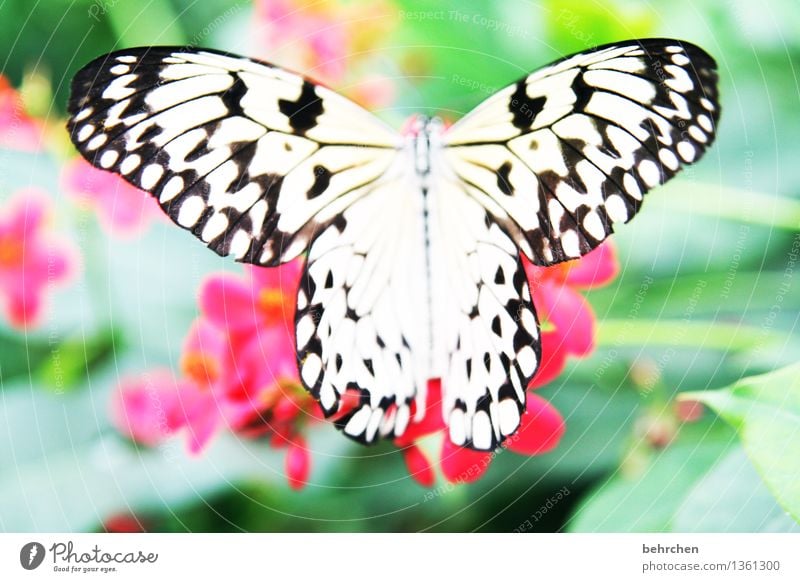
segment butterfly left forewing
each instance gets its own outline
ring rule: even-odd
[[[395,157],[400,138],[379,120],[345,98],[298,75],[261,62],[216,51],[186,47],[147,47],[120,51],[100,57],[80,70],[73,81],[69,124],[70,136],[81,154],[94,166],[120,174],[126,181],[153,194],[170,217],[221,255],[231,254],[239,260],[264,265],[276,265],[304,252],[316,232],[328,225],[339,209],[347,205],[383,174]]]

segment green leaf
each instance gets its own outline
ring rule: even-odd
[[[574,2],[567,0],[548,0],[544,3],[547,32],[551,43],[564,54],[568,54],[585,50],[591,47],[627,38],[645,38],[652,35],[656,18],[655,13],[647,7],[626,3],[624,11],[610,3]]]
[[[34,369],[44,362],[51,351],[46,339],[32,338],[2,330],[0,334],[0,378],[3,384],[18,377],[24,377],[29,375],[29,370]]]
[[[720,390],[683,393],[682,399],[702,402],[710,407],[735,428],[747,454],[768,487],[778,501],[792,516],[795,520],[800,521],[800,363],[770,373],[743,379],[729,387]]]
[[[120,347],[121,337],[111,329],[104,329],[87,338],[70,338],[57,345],[52,346],[49,357],[43,364],[39,372],[43,383],[57,392],[74,387],[88,381],[93,371],[107,361],[114,357]]]
[[[75,336],[62,339],[55,333],[45,336],[33,336],[27,337],[9,333],[0,333],[0,376],[4,384],[20,378],[28,378],[30,383],[39,384],[58,393],[75,387],[86,382],[92,372],[113,357],[120,344],[120,339],[115,331],[107,328],[102,329],[87,337]]]
[[[567,524],[568,531],[576,532],[659,532],[672,531],[673,518],[697,482],[728,452],[733,434],[723,423],[706,423],[685,426],[675,442],[644,461],[641,467],[631,470],[624,467],[588,496]]]
[[[701,479],[690,492],[680,507],[672,523],[673,531],[688,532],[800,532],[800,526],[791,519],[775,500],[755,470],[741,447],[736,447]]]
[[[615,319],[604,319],[598,324],[597,343],[602,346],[631,345],[635,346],[668,345],[689,346],[728,351],[736,351],[767,347],[780,348],[787,340],[787,336],[779,331],[763,330],[757,327],[731,323],[707,321],[662,320],[629,319],[625,320]]]
[[[124,46],[153,45],[176,45],[185,44],[186,38],[181,26],[181,22],[171,4],[164,0],[152,0],[145,4],[130,2],[113,2],[102,8],[100,12],[105,11],[112,28],[120,42]]]

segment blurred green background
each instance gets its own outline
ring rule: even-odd
[[[347,441],[328,425],[313,431],[314,467],[308,487],[297,493],[286,486],[281,457],[265,445],[224,435],[200,457],[188,457],[181,441],[151,450],[132,446],[109,425],[108,400],[120,377],[143,368],[175,367],[185,330],[197,314],[195,292],[205,273],[242,269],[218,257],[170,225],[158,222],[134,243],[106,236],[93,219],[60,196],[58,153],[1,152],[2,197],[33,183],[53,194],[60,225],[72,232],[84,258],[79,282],[54,295],[46,324],[27,333],[0,327],[0,531],[78,531],[112,529],[130,515],[151,531],[800,531],[788,512],[799,507],[800,424],[788,425],[781,441],[772,439],[748,414],[731,412],[730,401],[712,403],[730,423],[710,410],[688,423],[678,409],[677,393],[723,388],[741,378],[781,368],[799,360],[800,269],[791,255],[800,235],[800,80],[800,12],[792,0],[764,2],[701,0],[668,4],[617,0],[603,2],[404,0],[281,3],[342,16],[317,27],[348,25],[360,38],[343,53],[344,70],[333,76],[321,65],[292,62],[292,29],[275,31],[249,2],[156,0],[144,1],[9,0],[0,5],[0,59],[13,86],[27,86],[26,105],[31,113],[54,122],[64,115],[70,79],[77,69],[98,55],[125,46],[190,43],[258,56],[340,82],[336,88],[357,93],[360,80],[375,74],[390,79],[393,97],[375,111],[396,127],[414,110],[457,118],[495,90],[559,56],[609,41],[661,35],[691,41],[705,48],[719,63],[723,114],[716,143],[701,162],[650,195],[643,213],[614,237],[622,270],[611,286],[588,295],[598,319],[598,347],[591,358],[571,363],[559,379],[539,391],[564,414],[568,431],[556,451],[534,459],[501,453],[478,483],[454,486],[441,480],[429,491],[409,478],[400,455],[389,445],[366,449]],[[800,387],[792,370],[763,393],[784,394],[800,416]],[[758,460],[779,444],[783,479]],[[57,343],[62,377],[54,381],[53,341]]]

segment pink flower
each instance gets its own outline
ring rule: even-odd
[[[54,286],[64,284],[74,272],[77,261],[77,251],[69,242],[51,236],[45,217],[50,213],[50,202],[44,193],[33,188],[18,192],[6,205],[0,218],[0,294],[6,314],[12,325],[22,328],[35,325],[42,312],[45,293]]]
[[[163,374],[151,374],[148,382],[138,380],[123,384],[113,404],[113,417],[119,430],[141,444],[153,446],[179,431],[187,433],[190,453],[199,453],[219,430],[229,430],[249,438],[266,438],[274,448],[286,448],[286,472],[290,486],[298,490],[306,483],[310,469],[310,457],[301,431],[308,422],[320,420],[321,415],[313,399],[301,385],[298,377],[292,332],[295,295],[302,267],[301,260],[273,269],[248,269],[248,277],[217,275],[206,280],[200,291],[201,316],[192,327],[185,341],[181,358],[181,376],[178,380]]]
[[[0,74],[0,147],[32,152],[42,150],[42,137],[43,127],[39,122],[27,115],[21,96],[10,84],[4,75]]]
[[[586,357],[594,350],[595,318],[592,308],[579,291],[601,287],[609,283],[616,275],[619,269],[612,243],[607,241],[580,259],[545,268],[533,265],[523,257],[524,266],[530,283],[533,301],[542,325],[542,362],[531,384],[534,388],[549,383],[560,374],[566,363],[567,356]]]
[[[188,430],[190,452],[199,453],[219,429],[224,427],[233,428],[242,424],[245,412],[228,395],[240,380],[225,333],[200,317],[195,322],[185,340],[180,363],[184,381],[185,388],[182,392],[182,401],[181,420]]]
[[[182,424],[180,414],[181,406],[180,401],[181,385],[168,370],[156,370],[136,377],[127,378],[122,381],[111,403],[111,420],[118,430],[136,442],[149,446],[154,446],[171,436]]]
[[[310,456],[305,441],[302,437],[296,437],[289,445],[289,449],[285,458],[285,467],[290,487],[296,490],[302,489],[306,485],[310,469]]]
[[[362,64],[369,60],[376,45],[383,41],[394,24],[395,9],[391,4],[379,0],[366,3],[352,4],[323,0],[311,3],[298,0],[257,0],[256,5],[256,36],[263,44],[266,59],[293,70],[307,72],[322,82],[339,86],[350,71],[358,70],[360,79],[364,77]],[[386,87],[391,83],[385,78],[381,87],[364,88],[369,98],[376,97],[381,100],[393,96],[393,89]],[[389,103],[382,100],[381,105]]]
[[[103,227],[110,233],[122,237],[129,237],[142,232],[153,219],[161,218],[163,214],[152,196],[134,187],[115,174],[95,168],[82,158],[74,158],[63,167],[61,180],[63,189],[79,202],[93,209],[97,214]]]
[[[298,381],[295,350],[293,337],[296,294],[303,262],[299,259],[275,268],[246,268],[247,278],[225,275],[215,276],[207,280],[200,290],[200,307],[204,317],[218,328],[224,330],[228,335],[239,362],[244,364],[242,373],[251,375],[251,381],[261,384],[278,384],[283,381],[291,383]]]
[[[257,32],[258,36],[266,41],[266,45],[273,56],[277,55],[283,66],[303,71],[311,69],[327,80],[337,80],[343,75],[345,64],[344,57],[347,53],[347,39],[345,27],[342,21],[336,21],[332,16],[332,7],[323,2],[318,2],[308,7],[302,3],[289,0],[261,0],[256,3],[256,20],[261,26]]]

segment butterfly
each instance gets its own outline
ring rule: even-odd
[[[346,98],[303,77],[267,63],[214,50],[186,47],[147,47],[127,49],[101,56],[77,72],[72,84],[68,128],[75,147],[93,166],[113,172],[154,196],[171,219],[221,255],[232,255],[236,260],[270,268],[304,255],[306,262],[297,294],[295,333],[299,374],[303,384],[346,435],[363,443],[397,437],[424,414],[427,380],[441,378],[443,415],[452,443],[478,450],[493,450],[519,428],[528,386],[541,360],[540,329],[520,255],[543,267],[576,259],[592,250],[639,211],[646,192],[672,178],[683,166],[696,162],[713,141],[720,112],[715,61],[699,47],[669,38],[617,42],[563,58],[500,90],[449,127],[439,119],[417,116],[400,133]],[[346,391],[353,391],[352,408],[340,409]]]

